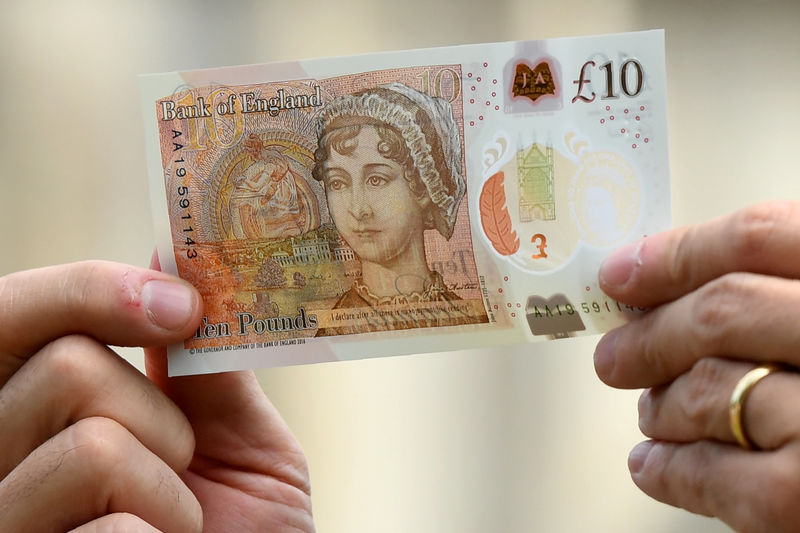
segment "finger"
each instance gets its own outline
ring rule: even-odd
[[[92,521],[69,532],[70,533],[117,533],[121,532],[130,533],[162,533],[151,525],[137,517],[128,513],[114,513]]]
[[[51,340],[69,333],[85,333],[107,344],[122,345],[166,345],[189,337],[200,321],[202,310],[201,298],[193,287],[180,279],[155,271],[109,262],[91,261],[20,272],[0,278],[0,359],[0,384],[21,366],[27,358]]]
[[[112,420],[98,417],[79,421],[44,444],[30,455],[0,483],[0,531],[19,532],[31,530],[31,524],[35,524],[38,531],[65,531],[87,523],[106,514],[121,513],[133,514],[165,533],[200,532],[202,528],[202,512],[196,499],[172,469],[138,442],[128,431]]]
[[[174,470],[181,472],[188,466],[193,453],[194,439],[191,427],[183,414],[151,381],[105,346],[90,338],[73,334],[48,344],[14,375],[0,391],[0,418],[3,428],[0,434],[0,480],[29,454],[45,441],[79,420],[96,416],[112,419],[128,430],[143,444]]]
[[[800,508],[796,503],[800,493],[800,452],[796,443],[777,452],[761,453],[745,451],[732,445],[703,441],[687,444],[647,441],[634,448],[629,458],[629,467],[634,481],[639,488],[655,499],[699,514],[718,517],[736,530],[751,533],[784,533],[795,532],[800,518]]]
[[[729,404],[732,393],[737,383],[754,365],[746,363],[714,358],[701,359],[688,373],[682,375],[669,385],[645,391],[639,400],[639,425],[644,434],[653,439],[677,442],[688,442],[710,439],[731,443],[737,442],[732,432],[729,417]],[[771,374],[754,385],[747,398],[742,415],[744,427],[749,438],[759,449],[770,450],[778,449],[800,436],[800,422],[797,415],[797,407],[800,403],[800,377],[794,372],[782,371]]]
[[[800,312],[800,281],[747,273],[726,274],[674,302],[660,306],[640,318],[610,332],[599,341],[595,353],[595,366],[598,376],[609,385],[620,388],[646,388],[670,382],[705,357],[725,357],[763,362],[781,362],[800,367],[800,329],[796,328]]]
[[[601,288],[614,299],[637,306],[651,306],[672,300],[697,288],[711,280],[731,272],[751,272],[792,278],[800,277],[800,264],[796,260],[796,252],[800,239],[800,203],[786,201],[760,204],[703,224],[680,228],[648,237],[634,244],[621,248],[608,257],[600,269],[599,278]]]

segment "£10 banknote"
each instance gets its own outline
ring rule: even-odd
[[[668,227],[670,210],[665,97],[664,35],[660,30],[616,35],[477,45],[150,75],[141,78],[151,194],[161,266],[196,285],[204,299],[204,318],[193,337],[169,349],[171,375],[451,350],[567,337],[607,331],[636,311],[606,297],[597,286],[598,264],[613,248]]]

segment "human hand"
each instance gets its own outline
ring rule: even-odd
[[[782,202],[758,205],[710,222],[654,235],[611,254],[600,270],[600,285],[609,296],[624,303],[653,308],[643,316],[603,336],[595,351],[595,369],[605,383],[618,388],[646,388],[639,401],[639,426],[650,439],[632,450],[628,463],[634,482],[646,493],[659,500],[701,514],[718,517],[738,531],[780,533],[800,529],[800,373],[779,370],[754,385],[744,405],[742,419],[747,436],[761,451],[748,451],[738,445],[729,422],[729,400],[736,384],[749,370],[768,361],[800,367],[800,203]]]
[[[191,286],[164,273],[111,263],[88,262],[21,272],[0,279],[0,432],[0,531],[148,531],[178,532],[221,531],[313,531],[306,462],[298,445],[249,372],[167,379],[164,349],[148,349],[146,359],[152,382],[108,349],[106,345],[161,346],[189,337],[199,324],[202,312],[199,295]]]
[[[226,533],[233,531],[312,533],[316,530],[312,519],[309,475],[304,452],[278,412],[266,397],[253,372],[235,372],[167,378],[166,347],[145,348],[147,374],[186,415],[194,431],[196,442],[193,460],[182,477],[185,483],[198,499],[203,509],[205,533]],[[155,255],[152,268],[160,270]]]

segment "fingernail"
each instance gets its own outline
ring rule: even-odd
[[[178,282],[173,282],[157,280],[150,280],[144,284],[141,293],[141,301],[148,316],[155,325],[168,330],[179,330],[184,327],[194,312],[195,298],[191,289]]]
[[[609,332],[602,337],[595,348],[594,357],[594,364],[597,375],[602,378],[606,378],[612,373],[615,366],[615,347],[618,334],[618,328]]]
[[[651,405],[652,395],[652,389],[647,388],[643,390],[639,397],[637,406],[639,415],[640,418],[644,417],[649,411]]]
[[[628,463],[629,471],[633,474],[638,473],[642,468],[648,456],[654,445],[654,441],[644,441],[635,446],[628,456]]]
[[[643,239],[637,242],[629,244],[615,251],[604,260],[600,267],[599,273],[599,277],[602,283],[608,286],[621,286],[627,283],[636,266],[641,265],[640,251],[644,241]]]
[[[648,435],[649,430],[650,416],[649,416],[652,403],[652,389],[644,389],[639,398],[637,406],[638,412],[638,423],[640,431],[646,435]]]

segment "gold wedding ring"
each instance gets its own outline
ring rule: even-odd
[[[748,436],[745,430],[743,420],[743,412],[746,400],[753,387],[762,379],[772,373],[783,368],[779,364],[767,363],[759,366],[751,370],[742,377],[737,383],[731,396],[729,406],[729,417],[731,430],[739,445],[746,450],[757,450],[758,448]]]

